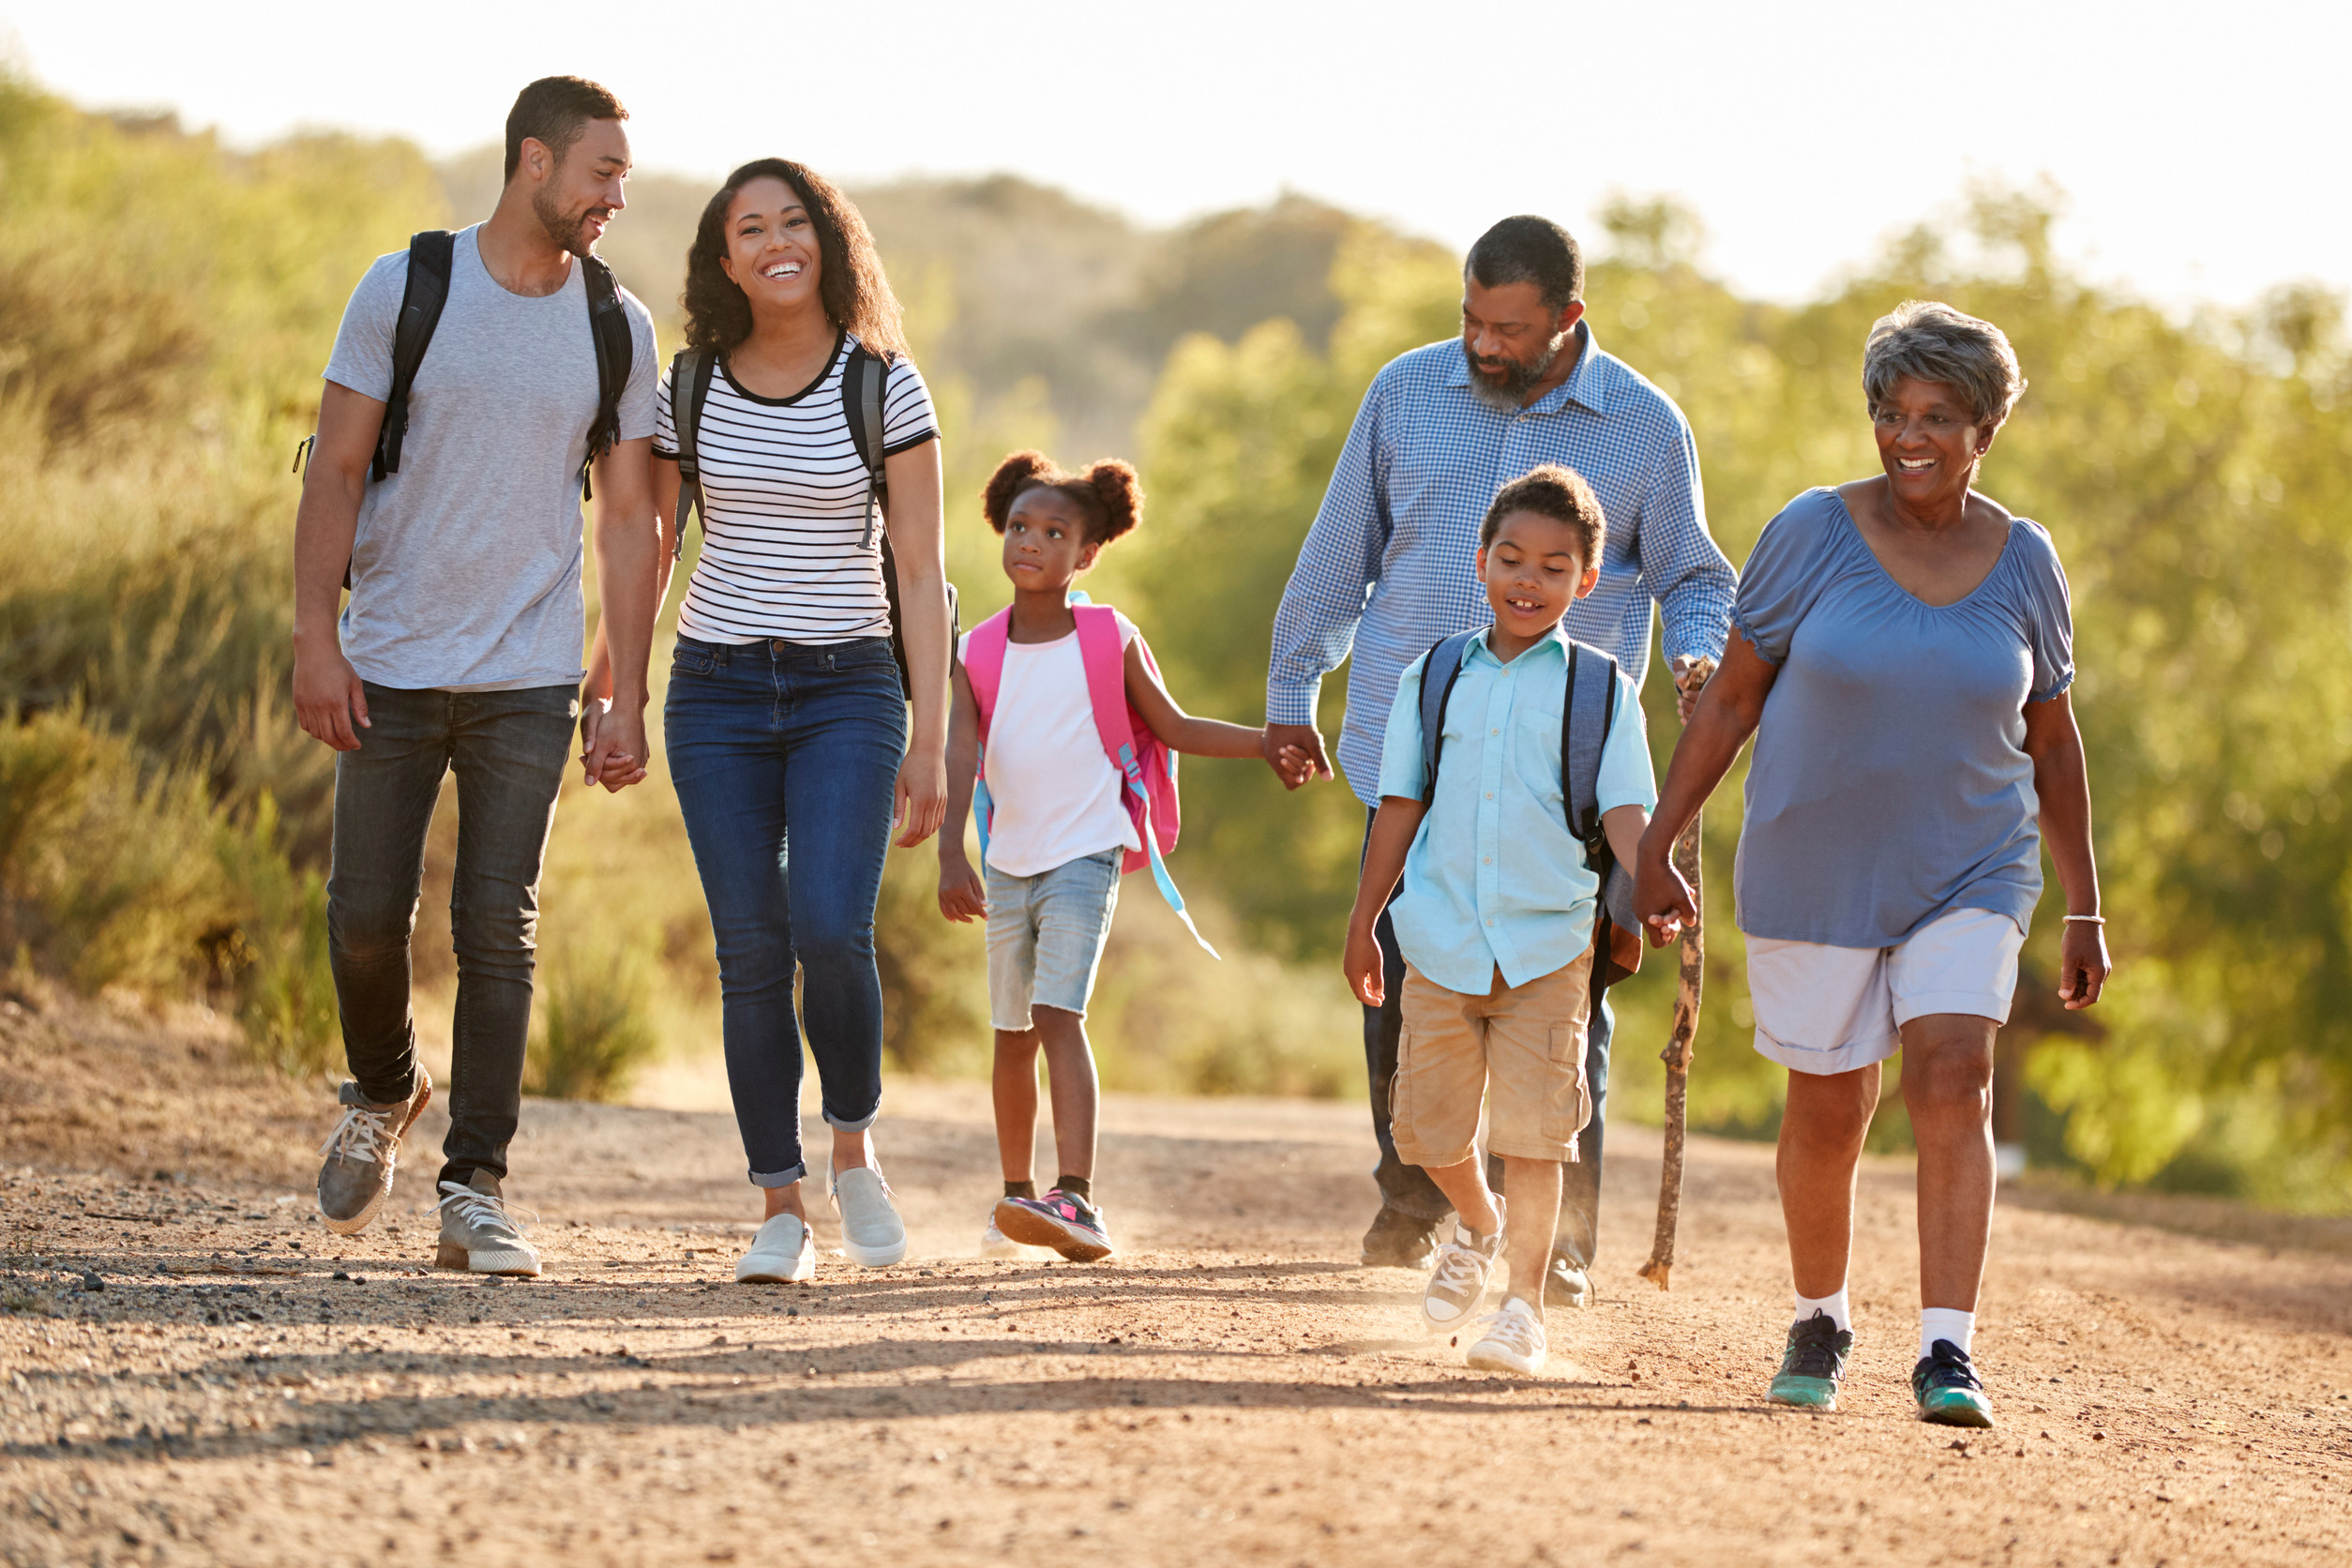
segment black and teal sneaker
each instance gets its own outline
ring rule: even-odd
[[[1827,1314],[1817,1309],[1810,1318],[1796,1322],[1789,1330],[1781,1368],[1769,1386],[1768,1401],[1810,1410],[1833,1410],[1855,1338],[1850,1330],[1840,1330]]]
[[[1981,1381],[1974,1371],[1969,1355],[1947,1340],[1938,1339],[1931,1346],[1931,1354],[1918,1362],[1912,1375],[1912,1385],[1922,1419],[1929,1423],[1986,1429],[1993,1425],[1992,1413]]]

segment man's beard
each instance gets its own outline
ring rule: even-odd
[[[1471,389],[1480,400],[1500,412],[1516,414],[1523,406],[1525,394],[1549,373],[1570,336],[1564,332],[1551,341],[1538,358],[1530,363],[1504,358],[1500,373],[1484,370],[1465,341],[1463,351],[1470,372]]]
[[[534,194],[532,201],[534,214],[552,242],[572,254],[585,256],[592,252],[594,239],[588,229],[589,217],[601,209],[594,204],[568,214],[557,205],[553,193],[543,188]]]

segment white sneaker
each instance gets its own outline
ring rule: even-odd
[[[992,1203],[980,1239],[979,1255],[984,1259],[1010,1259],[1026,1257],[1031,1249],[1005,1237],[999,1227],[995,1215],[995,1207]]]
[[[813,1276],[814,1252],[810,1230],[798,1215],[781,1212],[763,1222],[746,1252],[736,1265],[735,1279],[740,1283],[806,1283]]]
[[[1547,1340],[1543,1321],[1523,1299],[1515,1296],[1508,1299],[1502,1309],[1485,1319],[1485,1333],[1467,1352],[1468,1366],[1478,1369],[1514,1372],[1530,1377],[1539,1374],[1547,1358]]]
[[[1449,1333],[1470,1322],[1485,1293],[1490,1272],[1500,1254],[1504,1231],[1500,1225],[1493,1234],[1481,1238],[1457,1218],[1453,1237],[1438,1245],[1422,1304],[1424,1324],[1434,1333]]]
[[[833,1204],[841,1221],[843,1252],[853,1262],[866,1267],[889,1267],[904,1259],[908,1244],[904,1224],[892,1204],[890,1190],[879,1171],[864,1166],[832,1174],[829,1183]]]

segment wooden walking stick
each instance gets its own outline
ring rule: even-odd
[[[1703,895],[1700,845],[1702,817],[1696,814],[1673,849],[1672,862],[1689,887],[1694,908],[1699,916],[1682,929],[1679,943],[1680,972],[1670,1039],[1660,1057],[1666,1065],[1665,1123],[1660,1194],[1651,1256],[1637,1273],[1668,1290],[1678,1227],[1686,1137],[1688,1073],[1693,1058],[1704,976]],[[1686,689],[1701,689],[1716,666],[1712,658],[1699,659],[1685,674]]]
[[[1666,1066],[1664,1149],[1658,1209],[1651,1255],[1638,1272],[1664,1290],[1669,1289],[1669,1274],[1674,1259],[1685,1149],[1688,1077],[1700,1005],[1704,968],[1703,925],[1695,921],[1683,929],[1679,942],[1680,973],[1670,1040],[1660,1055]],[[1692,889],[1693,901],[1704,915],[1700,876],[1700,818],[1696,817],[1675,845],[1672,862]]]

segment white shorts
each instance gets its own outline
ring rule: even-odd
[[[1937,917],[1899,944],[1884,948],[1857,948],[1754,937],[1745,940],[1756,1052],[1794,1071],[1821,1075],[1840,1073],[1881,1062],[1896,1054],[1899,1027],[1915,1018],[1936,1014],[1965,1014],[2008,1021],[2024,933],[2009,916],[1985,910],[1960,909]]]

